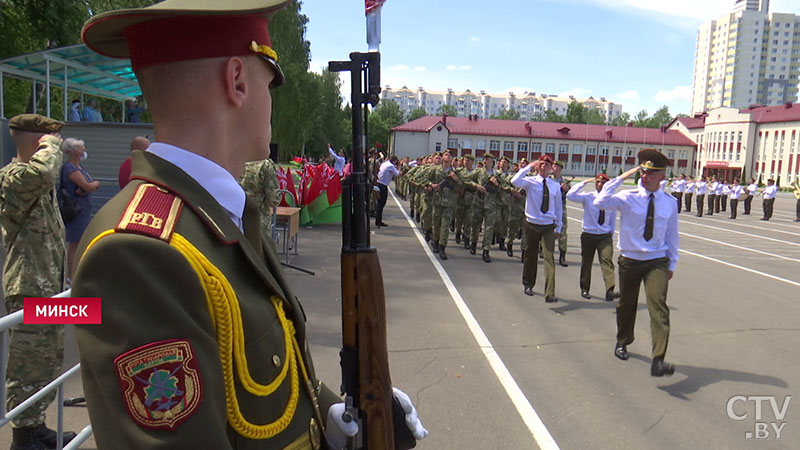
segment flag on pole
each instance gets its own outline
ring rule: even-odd
[[[365,0],[365,8],[367,27],[367,35],[368,51],[379,51],[379,47],[381,42],[381,20],[380,15],[382,6],[386,0]]]

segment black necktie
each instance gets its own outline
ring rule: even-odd
[[[645,225],[644,238],[647,242],[652,238],[653,234],[654,214],[654,194],[651,193],[648,205],[646,223]]]
[[[549,190],[547,180],[545,177],[543,180],[543,195],[541,205],[541,212],[546,213],[548,212],[549,208]]]
[[[599,225],[603,225],[605,221],[605,210],[600,210],[599,214],[598,223]]]

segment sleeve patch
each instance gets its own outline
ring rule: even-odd
[[[116,228],[118,232],[123,231],[146,235],[169,242],[182,209],[183,203],[180,198],[166,190],[153,184],[145,183],[138,187]]]
[[[124,404],[129,414],[137,424],[145,428],[174,430],[197,410],[202,399],[202,386],[195,355],[189,340],[167,340],[148,344],[125,353],[115,358],[114,362],[122,393]]]

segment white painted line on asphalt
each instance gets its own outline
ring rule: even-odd
[[[403,214],[439,275],[444,283],[454,302],[477,342],[481,350],[536,442],[541,450],[559,450],[558,446],[539,416],[520,388],[474,317],[450,278],[425,241],[424,237],[404,209],[395,195],[392,189],[388,189],[395,203]]]
[[[792,258],[776,254],[766,252],[725,242],[700,236],[699,236],[684,232],[679,232],[679,234],[687,236],[693,238],[707,241],[726,246],[732,247],[738,249],[752,252],[769,256],[771,257],[799,263],[800,263],[800,259]]]
[[[786,279],[770,274],[746,267],[731,263],[711,257],[697,253],[682,249],[679,249],[679,252],[705,259],[735,268],[752,273],[756,274],[792,285],[800,287],[800,282],[796,282],[791,280]],[[578,222],[582,222],[580,219],[568,218]],[[615,235],[619,234],[619,230],[615,230]]]
[[[761,226],[757,226],[741,223],[736,223],[733,221],[727,222],[712,218],[710,220],[726,224],[739,226],[757,229],[763,231],[787,234],[800,237],[800,233],[781,230],[772,228],[768,228]],[[689,219],[682,219],[680,214],[679,216],[680,221],[686,223],[693,225],[718,229],[738,234],[742,234],[752,236],[752,233],[743,232],[717,226],[710,226],[712,225],[698,223],[696,220],[706,220],[701,218]],[[793,245],[800,246],[798,243],[760,236],[759,237],[761,238],[782,243],[786,243]]]

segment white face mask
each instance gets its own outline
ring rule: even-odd
[[[84,151],[80,158],[81,161],[88,159],[88,152],[86,151]]]

